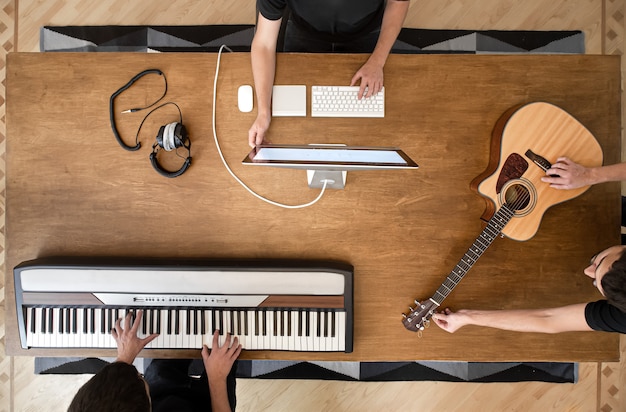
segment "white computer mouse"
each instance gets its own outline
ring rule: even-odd
[[[238,89],[238,107],[241,112],[251,112],[253,108],[253,91],[252,86],[248,85],[241,85]]]

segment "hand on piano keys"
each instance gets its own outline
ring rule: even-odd
[[[116,360],[132,364],[136,357],[146,345],[158,337],[158,333],[153,333],[143,338],[138,338],[138,331],[143,315],[143,310],[138,310],[136,314],[129,310],[123,318],[117,318],[114,326],[111,330],[111,335],[116,342],[118,355]],[[122,319],[124,322],[122,326]]]
[[[145,349],[201,349],[205,344],[210,350],[213,346],[213,333],[218,330],[218,345],[223,346],[229,333],[237,338],[243,349],[252,350],[319,351],[345,351],[346,312],[329,309],[247,309],[167,308],[121,309],[99,308],[56,308],[34,307],[26,311],[27,335],[27,346],[32,347],[69,348],[116,348],[116,342],[110,332],[114,327],[116,320],[141,310],[142,317],[137,316],[138,336],[143,339],[153,334],[159,335],[146,345]]]

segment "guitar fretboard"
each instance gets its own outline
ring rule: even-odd
[[[514,211],[510,209],[508,205],[504,204],[494,215],[489,221],[487,225],[445,280],[434,294],[431,299],[440,305],[443,301],[459,283],[475,263],[493,242],[514,215]]]

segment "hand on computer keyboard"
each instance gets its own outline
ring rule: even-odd
[[[368,98],[378,93],[383,88],[383,66],[371,61],[369,58],[368,60],[356,73],[353,77],[350,85],[354,87],[360,79],[360,88],[358,96],[359,100],[363,97]]]

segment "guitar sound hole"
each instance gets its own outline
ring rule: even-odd
[[[528,188],[521,184],[514,184],[506,188],[504,199],[505,203],[514,211],[521,211],[529,207],[531,203],[531,194]]]

